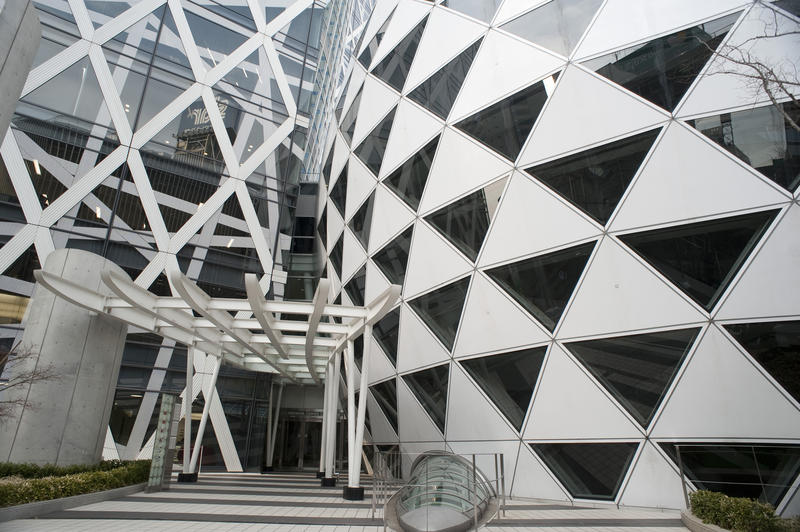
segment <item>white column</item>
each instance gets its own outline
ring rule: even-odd
[[[195,445],[191,455],[190,468],[190,472],[194,473],[196,468],[204,432],[207,422],[212,401],[215,391],[215,387],[222,360],[222,356],[216,356],[210,382],[207,388],[208,394],[203,390],[205,402],[195,441]]]
[[[349,485],[352,487],[360,487],[360,470],[364,432],[366,409],[368,378],[371,354],[370,349],[372,333],[372,324],[366,324],[363,334],[363,343],[362,370],[360,382],[360,391],[357,418],[355,440],[354,444],[355,448],[354,452],[355,458],[352,471],[353,477]]]
[[[319,470],[320,476],[324,476],[325,468],[326,449],[328,420],[328,411],[330,387],[330,374],[329,372],[330,364],[326,365],[323,401],[322,417],[321,440]]]
[[[348,456],[348,486],[352,486],[353,468],[353,463],[355,459],[355,374],[354,351],[354,342],[348,339],[345,354],[347,397],[347,434]]]
[[[265,432],[264,461],[264,465],[267,466],[271,465],[269,462],[269,451],[271,447],[271,443],[273,436],[271,431],[272,427],[273,406],[274,390],[274,375],[270,380],[270,387],[268,408],[267,415],[267,422]]]
[[[193,364],[195,348],[190,345],[187,350],[186,371],[186,385],[184,393],[184,438],[183,461],[183,473],[187,474],[190,473],[190,463],[191,459],[190,455],[191,437],[191,420],[193,393]]]
[[[274,412],[271,430],[272,438],[270,442],[267,457],[267,466],[273,466],[273,461],[275,445],[275,436],[277,432],[277,426],[279,419],[279,415],[281,407],[282,397],[282,393],[284,389],[284,382],[281,382],[279,387],[277,400],[274,408]],[[269,408],[272,408],[271,403]]]
[[[334,357],[333,365],[333,369],[331,373],[332,380],[331,387],[331,392],[329,408],[328,441],[326,447],[326,470],[325,474],[326,478],[333,478],[334,469],[335,449],[336,432],[338,412],[338,403],[341,357],[341,352],[337,352]]]

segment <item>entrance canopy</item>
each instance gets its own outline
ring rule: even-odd
[[[92,312],[103,313],[143,330],[154,333],[221,358],[223,362],[248,370],[278,373],[293,382],[302,384],[319,383],[323,380],[329,359],[363,333],[366,325],[370,326],[382,318],[399,299],[401,287],[393,284],[365,307],[327,304],[329,281],[321,278],[312,301],[266,301],[256,275],[244,274],[248,299],[212,298],[181,272],[171,272],[169,279],[178,297],[157,296],[118,273],[103,270],[100,277],[114,296],[105,295],[46,271],[37,269],[34,275],[39,284],[60,297]],[[284,319],[291,314],[293,319]]]

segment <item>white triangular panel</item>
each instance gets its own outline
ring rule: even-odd
[[[394,443],[398,442],[398,438],[385,415],[375,399],[369,394],[367,404],[369,410],[371,430],[374,442],[379,443]]]
[[[518,437],[512,428],[505,422],[503,417],[488,401],[470,380],[458,364],[453,363],[450,374],[449,393],[446,437],[448,441],[459,440],[509,440]]]
[[[342,271],[342,278],[343,284],[346,284],[350,279],[363,264],[367,257],[356,237],[352,233],[350,229],[346,228],[344,232]]]
[[[520,309],[481,274],[475,274],[466,302],[458,337],[454,349],[454,356],[462,356],[506,349],[538,343],[547,342],[551,337],[531,320],[524,311]]]
[[[630,229],[760,207],[788,201],[789,197],[783,194],[714,146],[707,141],[674,121],[659,141],[610,225],[612,231]]]
[[[642,434],[621,411],[576,364],[558,345],[553,345],[543,368],[544,373],[540,380],[524,434],[524,439],[641,438]]]
[[[369,195],[374,188],[377,182],[370,171],[365,166],[357,156],[351,154],[348,169],[348,174],[345,209],[345,219],[349,221]]]
[[[741,6],[746,3],[741,0],[706,0],[699,2],[692,0],[672,0],[668,2],[631,2],[627,0],[608,0],[601,10],[599,16],[579,47],[575,57],[580,58],[588,57],[603,52],[609,52],[663,33],[670,33],[688,25],[693,25],[700,20],[713,17]]]
[[[650,128],[669,119],[669,115],[642,103],[611,83],[589,73],[574,65],[570,65],[565,70],[536,125],[526,146],[519,158],[518,166],[525,167],[555,156],[583,148],[640,130]]]
[[[376,2],[374,6],[366,27],[361,46],[357,52],[359,58],[362,52],[370,43],[386,21],[390,14],[393,14],[394,9],[398,2],[397,0],[386,0],[382,2]]]
[[[406,37],[427,14],[431,9],[431,5],[425,5],[425,2],[399,2],[381,42],[371,64],[376,65]]]
[[[337,132],[334,147],[334,153],[331,168],[331,173],[328,186],[328,190],[330,191],[339,177],[348,159],[349,153],[349,149],[347,143],[344,139],[341,134]]]
[[[369,384],[384,380],[391,376],[394,376],[396,372],[394,367],[386,356],[377,342],[372,338],[370,341],[370,348],[371,358],[368,379]]]
[[[413,88],[437,71],[451,60],[486,31],[486,27],[460,16],[449,10],[441,9],[434,9],[428,19],[424,36],[420,43],[405,84],[406,88]]]
[[[416,224],[406,270],[404,286],[404,296],[409,299],[431,288],[456,278],[467,272],[472,270],[472,265],[468,262],[435,231],[420,220]]]
[[[769,103],[769,95],[759,87],[757,81],[753,79],[753,65],[760,63],[781,73],[786,71],[787,66],[800,64],[800,36],[796,22],[783,15],[776,15],[774,9],[756,4],[736,29],[721,51],[723,55],[714,58],[706,73],[676,112],[679,117],[746,106],[751,107],[760,102]],[[785,86],[796,96],[800,95],[800,88],[795,85]],[[774,33],[781,37],[764,38]],[[736,64],[744,58],[747,64]],[[791,79],[780,75],[784,79]]]
[[[365,80],[356,122],[351,145],[354,150],[360,145],[363,140],[380,122],[390,111],[399,100],[400,96],[382,82],[372,76],[368,76]]]
[[[499,26],[508,21],[530,10],[534,7],[545,3],[549,0],[538,0],[531,2],[531,0],[506,0],[502,5],[496,14],[495,19],[495,26]]]
[[[513,93],[552,72],[564,64],[562,59],[509,36],[490,29],[473,62],[469,73],[455,102],[450,115],[452,123],[472,114],[485,106]]]
[[[418,317],[407,305],[402,305],[400,312],[399,336],[398,345],[397,367],[398,373],[404,373],[425,366],[431,366],[450,359],[449,354]]]
[[[737,282],[723,303],[716,317],[720,319],[741,319],[780,316],[800,315],[800,284],[797,279],[800,267],[800,206],[795,204],[791,206]]]
[[[706,321],[704,315],[673,289],[651,272],[630,253],[611,238],[604,238],[584,277],[583,281],[563,319],[557,338],[561,339],[628,331],[659,327],[675,326]]]
[[[369,240],[369,253],[375,253],[396,236],[410,223],[414,220],[414,214],[408,209],[404,203],[382,185],[377,185],[373,209],[373,214]]]
[[[600,235],[603,229],[590,222],[575,210],[546,190],[545,186],[535,182],[531,177],[521,172],[515,172],[504,195],[478,261],[481,267],[538,252],[569,243]],[[533,228],[521,232],[521,228]]]
[[[534,454],[528,443],[522,442],[520,449],[514,480],[510,495],[514,497],[521,497],[556,500],[570,500],[569,496],[552,477]]]
[[[404,98],[398,105],[382,162],[379,178],[383,179],[387,175],[396,169],[398,165],[410,157],[424,146],[443,128],[443,124],[431,114],[422,110],[416,105]]]
[[[720,438],[769,439],[796,438],[800,420],[800,412],[739,350],[716,326],[712,325],[707,330],[656,422],[651,437],[656,438]]]
[[[495,453],[503,456],[505,479],[505,489],[510,490],[515,471],[520,441],[517,439],[508,441],[448,441],[448,445],[452,451],[471,462],[473,452],[475,456],[476,467],[482,472],[490,483],[494,483],[496,478],[500,478],[501,471],[498,463],[497,469],[495,469]]]
[[[327,214],[327,247],[328,251],[332,250],[344,227],[344,222],[340,215],[338,210],[334,203],[328,199],[326,212]]]
[[[476,189],[511,170],[511,165],[501,158],[460,133],[446,127],[439,141],[435,158],[428,177],[423,196],[420,203],[419,212],[425,214],[450,202],[464,193]]]
[[[685,504],[682,494],[681,478],[679,473],[655,447],[652,442],[646,441],[637,461],[621,496],[620,506],[629,506],[680,509],[684,508]]]
[[[366,271],[365,303],[368,304],[390,286],[390,284],[377,267],[371,260],[367,260]]]
[[[328,298],[328,301],[332,301],[335,300],[341,289],[341,281],[335,271],[332,265],[329,265],[327,272],[327,277],[330,282],[330,286]]]
[[[401,442],[443,441],[443,436],[430,417],[420,405],[419,401],[415,397],[402,378],[400,378],[397,386],[398,408],[400,413],[399,426],[399,434]]]

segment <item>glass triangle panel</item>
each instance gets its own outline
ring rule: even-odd
[[[540,81],[498,102],[459,122],[454,126],[513,161],[518,155],[547,99],[548,95],[544,83]]]
[[[156,60],[153,64],[166,72],[173,72],[189,79],[194,80],[190,64],[187,57],[174,19],[170,10],[166,9],[164,15],[163,24],[160,30],[160,34],[158,44],[156,48]]]
[[[345,214],[347,188],[348,170],[349,162],[343,168],[336,182],[330,190],[329,197],[338,210],[343,219]]]
[[[651,41],[611,53],[584,63],[586,67],[633,92],[645,99],[669,111],[673,111],[726,34],[740,15],[735,13],[655,39]]]
[[[381,347],[394,366],[396,366],[399,331],[399,322],[400,310],[397,308],[388,313],[379,321],[373,327],[373,337]]]
[[[152,293],[158,296],[172,296],[170,286],[166,276],[162,271],[158,276],[153,282],[148,289]]]
[[[199,53],[201,57],[209,69],[215,67],[237,48],[243,44],[250,36],[242,33],[249,33],[241,27],[242,32],[232,30],[196,14],[190,9],[184,9],[185,15]]]
[[[452,349],[463,308],[470,277],[467,277],[423,295],[409,302],[411,307],[434,334],[438,337],[448,350]]]
[[[689,441],[680,443],[680,460],[684,475],[699,489],[721,492],[734,497],[744,497],[765,502],[778,507],[800,471],[800,445],[771,445],[767,443],[755,443],[743,445]],[[677,452],[675,443],[658,443],[677,465]]]
[[[317,233],[322,243],[323,247],[327,248],[327,213],[326,208],[323,208],[323,211],[320,217],[319,222],[317,226]]]
[[[522,427],[546,352],[546,347],[530,349],[460,361],[462,365],[476,382],[518,431],[521,431]]]
[[[386,245],[373,256],[372,260],[384,274],[391,283],[395,284],[402,285],[404,280],[414,226],[412,225],[402,233]]]
[[[332,168],[332,164],[334,151],[334,147],[332,146],[326,161],[322,169],[322,177],[326,186],[327,186],[330,180],[330,175]]]
[[[551,443],[547,444],[530,444],[534,450],[574,498],[604,500],[614,500],[637,448],[638,443]]]
[[[1,272],[5,276],[32,283],[36,282],[33,272],[42,268],[34,245],[30,245],[28,249],[19,256],[5,271]],[[18,322],[21,322],[25,309],[19,307],[12,312],[13,315],[18,316]],[[0,248],[4,247],[13,236],[0,236]],[[18,304],[27,306],[29,299],[27,297],[23,299],[14,299]]]
[[[372,220],[375,192],[373,191],[367,200],[361,206],[353,216],[348,225],[364,248],[365,250],[368,248],[369,238]]]
[[[800,18],[800,3],[796,0],[778,0],[773,4],[783,9],[797,17]]]
[[[333,266],[335,274],[341,279],[342,272],[343,250],[343,232],[342,234],[332,248],[330,254],[330,260]]]
[[[363,86],[358,92],[354,98],[347,113],[346,114],[340,125],[340,130],[349,146],[352,142],[352,138],[354,133],[360,101],[363,89]]]
[[[624,235],[618,237],[679,288],[707,310],[711,309],[778,212],[773,210],[713,220]]]
[[[470,16],[487,23],[493,19],[496,11],[502,0],[444,0],[441,5]]]
[[[603,0],[553,0],[502,25],[501,28],[541,46],[568,57],[583,34]]]
[[[447,407],[447,398],[450,363],[442,365],[403,376],[404,381],[412,391],[441,432],[444,433]]]
[[[575,356],[634,418],[646,429],[685,358],[700,329],[684,329],[684,330],[660,332],[571,343],[565,345]]]
[[[264,47],[259,47],[242,62],[226,74],[214,87],[218,89],[250,103],[260,109],[260,112],[278,111],[284,118],[287,114],[283,99],[278,86]]]
[[[427,180],[440,137],[438,135],[422,149],[404,163],[384,180],[384,183],[415,211],[419,205]]]
[[[800,123],[800,108],[787,103],[772,105],[763,107],[691,120],[688,123],[735,156],[781,186],[791,191],[796,191],[800,182],[800,147],[796,140],[798,133],[790,120],[796,124]]]
[[[386,416],[395,433],[398,433],[398,420],[397,397],[396,380],[393,378],[386,381],[370,386],[370,389],[377,403]]]
[[[142,0],[85,0],[84,3],[87,9],[90,18],[95,28],[98,28],[112,19],[119,15],[132,6],[139,3]]]
[[[596,220],[605,225],[661,130],[657,129],[537,166],[525,169],[527,172],[541,181]]]
[[[353,354],[354,362],[360,373],[362,370],[363,354],[364,342],[364,338],[363,334],[356,338],[353,342]],[[358,405],[358,401],[356,397],[356,405]],[[358,395],[358,392],[355,393]]]
[[[488,270],[485,272],[550,331],[554,331],[582,273],[595,244],[591,242],[563,250],[527,259]]]
[[[394,14],[394,7],[392,11],[378,31],[359,57],[358,60],[365,69],[369,69],[370,64],[380,44]]]
[[[42,209],[46,208],[66,191],[68,187],[52,174],[39,160],[27,155],[23,152],[26,167],[31,181]],[[33,135],[29,135],[40,145],[45,139],[38,139]],[[9,190],[13,190],[12,186],[9,182]],[[18,221],[25,222],[24,217]]]
[[[446,120],[482,41],[482,37],[470,46],[455,58],[426,80],[410,93],[408,97],[438,116],[443,120]]]
[[[380,171],[384,154],[391,130],[396,109],[396,106],[367,136],[361,144],[355,151],[356,154],[377,177]]]
[[[365,304],[364,299],[366,279],[366,266],[362,266],[358,272],[347,283],[344,288],[354,305],[358,306],[362,306]]]
[[[796,400],[800,403],[800,321],[780,321],[776,322],[748,323],[727,325],[723,326],[777,382]]]
[[[498,204],[508,178],[503,178],[429,215],[424,218],[472,261],[476,260],[491,221],[497,209]]]
[[[45,35],[49,37],[51,29],[57,30],[58,40],[62,42],[64,48],[80,39],[80,32],[69,4],[69,0],[50,0],[46,2],[38,0],[34,2],[38,17],[41,24],[46,27]],[[34,67],[57,54],[59,50],[47,48],[43,50],[43,44],[48,39],[41,39],[40,44],[34,64]]]
[[[416,51],[423,34],[427,20],[427,15],[380,63],[373,68],[372,73],[384,81],[400,93],[401,93],[415,56]]]

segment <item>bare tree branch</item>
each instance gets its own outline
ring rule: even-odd
[[[54,369],[52,364],[42,365],[38,363],[38,352],[28,347],[24,347],[17,343],[10,348],[0,349],[0,366],[4,379],[0,380],[0,421],[11,415],[16,408],[23,407],[32,407],[26,388],[35,383],[59,380],[60,377]]]

